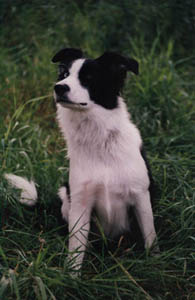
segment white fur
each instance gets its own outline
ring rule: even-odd
[[[29,181],[25,178],[11,174],[5,174],[5,177],[12,186],[16,188],[21,190],[20,202],[29,206],[32,206],[36,204],[37,198],[37,193],[35,185],[36,184],[32,181],[33,180]]]
[[[118,97],[119,106],[113,110],[108,110],[94,103],[89,97],[88,90],[81,86],[78,77],[78,72],[83,63],[83,60],[78,60],[72,64],[69,76],[56,84],[66,84],[71,88],[67,95],[70,100],[75,103],[85,102],[88,105],[81,109],[76,105],[65,105],[57,104],[57,119],[62,133],[67,143],[68,149],[68,156],[70,160],[70,170],[69,179],[71,195],[71,203],[64,204],[68,201],[67,197],[62,196],[63,202],[63,215],[69,223],[69,230],[71,234],[69,245],[70,257],[74,259],[73,265],[75,269],[79,269],[82,263],[88,235],[91,212],[93,208],[95,208],[106,233],[114,235],[123,230],[128,228],[127,206],[130,205],[134,206],[136,214],[145,242],[145,247],[150,249],[156,237],[149,192],[149,180],[145,163],[140,153],[140,149],[142,142],[139,131],[130,119],[124,100],[120,97]],[[81,251],[79,255],[75,250]]]

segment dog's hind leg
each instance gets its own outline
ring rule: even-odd
[[[61,187],[60,188],[58,191],[58,195],[62,202],[61,211],[63,219],[67,222],[68,222],[68,218],[70,206],[70,191],[69,184],[67,183],[65,183],[65,185]]]

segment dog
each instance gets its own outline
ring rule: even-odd
[[[53,57],[52,62],[59,64],[59,72],[57,82],[54,87],[54,97],[57,108],[57,120],[63,136],[67,144],[70,165],[69,176],[69,184],[60,188],[58,194],[62,202],[61,212],[63,217],[68,223],[69,233],[69,260],[71,260],[74,271],[80,272],[87,244],[92,212],[94,209],[106,235],[113,237],[129,230],[128,207],[133,207],[144,241],[145,249],[157,248],[156,244],[157,240],[151,203],[150,191],[151,177],[143,152],[143,144],[139,130],[133,123],[128,112],[126,104],[120,94],[128,71],[138,75],[138,62],[132,58],[128,58],[113,52],[107,52],[95,59],[84,58],[81,49],[67,48],[61,50]],[[14,186],[19,186],[19,179],[11,177],[7,174],[7,178]],[[32,198],[36,201],[37,195],[33,184]],[[24,183],[21,189],[25,190]],[[30,191],[29,187],[25,189]]]

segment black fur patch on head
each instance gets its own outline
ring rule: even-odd
[[[79,79],[82,85],[83,86],[88,89],[89,95],[91,100],[107,109],[113,109],[117,107],[117,96],[119,93],[119,89],[116,88],[116,85],[113,80],[113,76],[109,74],[106,69],[102,68],[95,60],[86,60],[83,65],[79,73]]]
[[[104,68],[108,68],[111,70],[116,69],[119,71],[123,70],[124,71],[130,71],[136,74],[137,76],[139,73],[139,65],[137,61],[131,58],[126,57],[121,55],[117,53],[111,52],[105,52],[103,55],[96,59]]]
[[[73,61],[77,59],[82,58],[83,54],[81,50],[80,49],[70,48],[65,48],[56,53],[54,57],[52,58],[52,62],[54,63],[58,62],[66,64],[70,64]]]
[[[127,58],[115,53],[107,52],[95,60],[86,59],[79,73],[79,79],[82,85],[87,88],[90,96],[91,100],[107,109],[115,109],[118,105],[117,98],[123,86],[127,71],[131,71],[138,75],[138,64],[135,60]]]

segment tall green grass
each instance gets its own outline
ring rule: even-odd
[[[195,228],[194,169],[194,108],[195,98],[193,72],[193,52],[179,44],[174,32],[172,36],[167,34],[167,29],[173,21],[170,16],[165,23],[166,30],[160,25],[157,33],[152,30],[156,18],[154,12],[158,10],[159,18],[163,19],[164,13],[151,1],[149,7],[144,6],[143,1],[122,1],[120,5],[113,1],[86,1],[85,5],[78,1],[68,1],[59,6],[59,0],[54,5],[50,1],[31,4],[14,1],[10,8],[5,3],[3,21],[8,23],[1,31],[0,72],[1,89],[0,94],[0,179],[1,230],[0,237],[0,299],[107,299],[194,299],[195,295],[194,272],[195,268],[194,235]],[[151,257],[134,244],[137,240],[130,242],[125,237],[120,244],[112,245],[104,236],[92,234],[84,264],[82,277],[74,280],[69,275],[71,267],[67,262],[67,225],[63,223],[60,213],[60,202],[56,195],[58,187],[68,178],[68,163],[65,158],[66,146],[60,134],[55,121],[55,109],[52,97],[53,86],[56,78],[57,67],[49,62],[55,51],[64,46],[72,46],[81,47],[91,58],[99,55],[105,50],[116,50],[136,58],[140,64],[140,76],[129,75],[123,93],[134,121],[141,131],[157,188],[154,210],[155,220],[161,253],[158,257]],[[3,176],[7,172],[36,179],[39,196],[38,204],[33,208],[25,207],[18,202],[21,193],[8,186]],[[153,14],[153,23],[145,30],[141,30],[145,18],[149,18]],[[126,29],[131,26],[130,35]],[[135,2],[134,10],[130,9]]]

